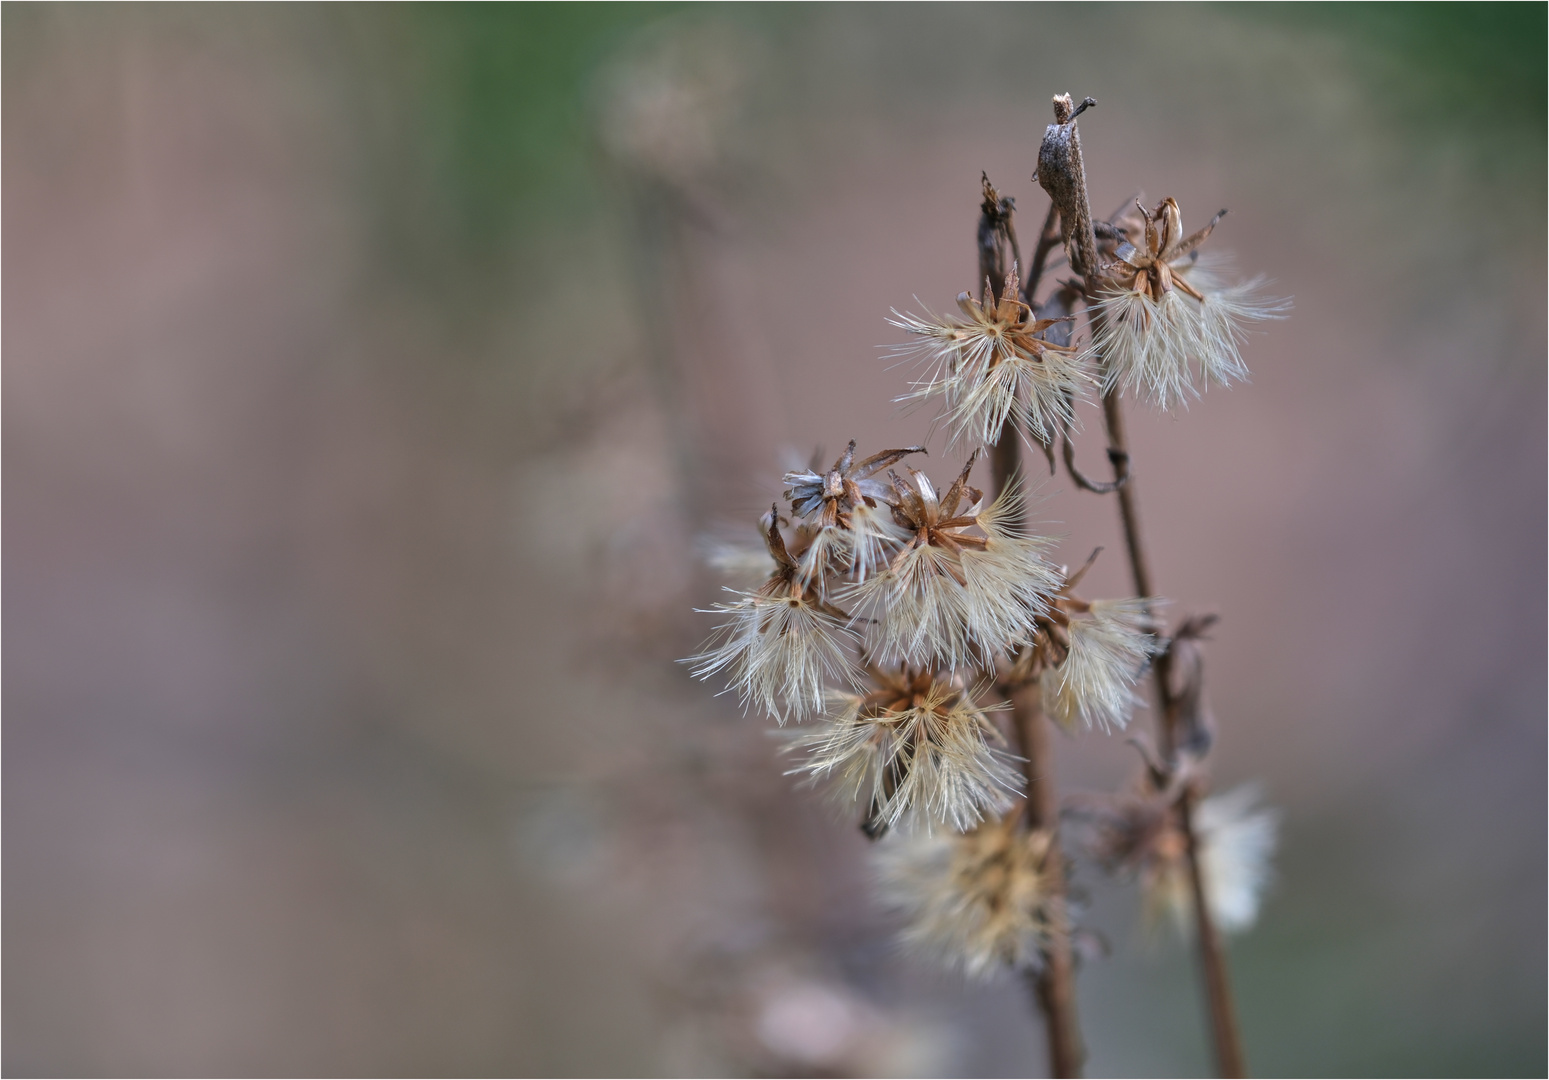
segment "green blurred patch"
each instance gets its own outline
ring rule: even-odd
[[[1361,61],[1356,68],[1370,77],[1373,94],[1405,123],[1459,125],[1487,134],[1510,128],[1538,154],[1545,141],[1546,97],[1546,32],[1549,28],[1549,7],[1542,3],[1278,3],[1238,7],[1239,14],[1297,29],[1329,31],[1348,40]]]
[[[413,7],[410,17],[426,68],[427,120],[435,127],[428,140],[441,149],[443,178],[455,197],[455,226],[466,250],[488,254],[501,248],[516,218],[530,210],[529,200],[542,196],[550,215],[582,211],[589,196],[586,163],[590,134],[585,105],[585,87],[594,68],[629,32],[673,9],[673,4],[432,4]]]
[[[358,192],[371,220],[376,272],[406,284],[448,316],[448,323],[476,332],[480,317],[509,303],[513,290],[557,272],[533,241],[568,231],[579,239],[595,221],[602,196],[589,94],[596,70],[633,35],[681,6],[673,4],[448,4],[353,8],[340,13],[323,38],[339,43],[346,72],[338,84],[356,113]]]

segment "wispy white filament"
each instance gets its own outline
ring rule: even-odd
[[[1288,303],[1261,296],[1261,281],[1256,280],[1230,288],[1205,290],[1202,303],[1173,288],[1156,301],[1147,290],[1124,289],[1107,294],[1095,307],[1095,335],[1087,355],[1100,358],[1105,393],[1117,387],[1169,410],[1199,397],[1204,386],[1246,381],[1250,375],[1239,350],[1252,323],[1282,317]]]

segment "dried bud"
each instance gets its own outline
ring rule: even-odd
[[[1097,251],[1084,174],[1079,135],[1075,119],[1081,112],[1097,103],[1089,97],[1078,107],[1073,107],[1070,94],[1055,96],[1053,103],[1056,122],[1048,126],[1040,146],[1036,178],[1059,210],[1061,234],[1072,269],[1083,277],[1093,273],[1098,267]]]

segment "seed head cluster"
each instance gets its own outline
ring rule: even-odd
[[[1074,591],[1093,561],[1072,574],[1051,560],[1052,541],[1027,529],[1025,500],[1005,453],[1008,434],[1042,445],[1053,468],[1059,439],[1073,480],[1090,491],[1113,491],[1128,478],[1122,435],[1111,448],[1115,482],[1097,485],[1076,472],[1071,442],[1079,405],[1100,392],[1111,432],[1121,395],[1169,409],[1249,375],[1240,351],[1250,325],[1281,316],[1287,305],[1261,296],[1258,282],[1225,287],[1199,250],[1223,216],[1186,235],[1175,198],[1107,223],[1091,218],[1075,120],[1086,108],[1062,94],[1038,157],[1038,179],[1053,203],[1025,284],[1012,219],[1015,205],[985,181],[979,236],[981,295],[959,294],[956,315],[899,313],[888,322],[909,337],[892,355],[916,362],[919,373],[899,402],[934,406],[967,461],[945,486],[924,471],[922,444],[858,455],[854,440],[826,471],[818,464],[784,474],[784,500],[760,518],[762,584],[749,582],[711,609],[722,618],[704,649],[688,661],[696,678],[722,678],[744,708],[796,726],[783,735],[791,772],[856,812],[876,847],[884,896],[905,917],[904,941],[975,978],[1010,969],[1056,971],[1050,940],[1068,942],[1058,813],[1027,734],[1040,711],[1068,733],[1124,729],[1138,703],[1136,684],[1155,663],[1164,702],[1179,649],[1197,649],[1198,632],[1163,634],[1154,597],[1085,600]],[[1152,916],[1176,919],[1188,912],[1190,837],[1179,814],[1182,764],[1154,761],[1137,793],[1099,799],[1085,854],[1112,873],[1139,880]],[[1193,837],[1211,912],[1225,930],[1251,924],[1268,872],[1277,819],[1241,789],[1197,804]],[[1034,295],[1052,247],[1060,242],[1073,272],[1040,304]],[[982,449],[997,445],[996,483],[973,480]],[[750,560],[719,550],[718,563],[745,572]],[[1184,748],[1197,758],[1209,748],[1203,734]],[[1024,794],[1024,775],[1040,783]]]

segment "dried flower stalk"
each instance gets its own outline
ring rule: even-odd
[[[1187,619],[1163,638],[1140,528],[1121,402],[1124,393],[1169,409],[1205,387],[1247,378],[1240,350],[1249,324],[1283,314],[1284,304],[1262,298],[1257,282],[1224,289],[1197,255],[1223,214],[1188,236],[1175,198],[1104,223],[1091,216],[1076,118],[1096,102],[1060,96],[1038,154],[1037,178],[1052,201],[1024,276],[1012,201],[984,178],[977,242],[980,296],[958,296],[959,317],[892,313],[912,343],[894,349],[926,367],[900,402],[939,403],[955,443],[976,444],[956,478],[943,488],[903,460],[926,451],[916,445],[857,458],[854,441],[825,473],[814,466],[785,475],[788,514],[777,503],[759,523],[769,568],[763,585],[713,609],[725,618],[707,649],[689,662],[696,677],[724,676],[745,707],[797,725],[785,748],[800,759],[790,771],[825,786],[860,814],[862,829],[876,841],[888,902],[906,917],[905,940],[973,978],[1011,969],[1028,979],[1046,1026],[1051,1074],[1078,1076],[1085,1054],[1076,1014],[1074,933],[1050,729],[1122,730],[1136,705],[1135,683],[1150,669],[1156,686],[1159,745],[1134,791],[1075,800],[1071,813],[1095,829],[1083,849],[1101,869],[1139,881],[1150,912],[1191,913],[1201,955],[1221,1072],[1240,1076],[1242,1061],[1219,930],[1252,922],[1274,836],[1274,815],[1253,808],[1247,790],[1200,802],[1213,729],[1204,702],[1200,641],[1214,617]],[[1053,471],[1059,442],[1067,470],[1081,489],[1117,495],[1136,595],[1090,601],[1074,592],[1093,560],[1073,573],[1048,561],[1049,540],[1028,531],[1020,465],[1023,443],[1039,445]],[[1101,394],[1113,480],[1094,481],[1075,468],[1075,407],[1088,392]],[[1059,245],[1078,277],[1037,298],[1048,258]],[[982,490],[971,479],[982,448],[989,450],[991,482]],[[1086,343],[1072,341],[1083,308]]]
[[[1152,213],[1139,206],[1145,248],[1137,247],[1117,223],[1104,223],[1101,248],[1091,213],[1070,95],[1054,98],[1055,123],[1048,127],[1040,150],[1038,178],[1059,213],[1072,266],[1081,276],[1092,327],[1088,359],[1103,371],[1103,407],[1117,496],[1136,595],[1155,596],[1140,526],[1137,495],[1125,433],[1121,390],[1145,391],[1164,408],[1197,391],[1188,374],[1193,366],[1214,382],[1247,377],[1237,348],[1245,323],[1279,316],[1287,305],[1257,298],[1255,284],[1222,293],[1203,292],[1189,284],[1186,264],[1226,211],[1220,211],[1204,229],[1185,238],[1176,200],[1168,197]],[[1204,975],[1218,1067],[1222,1076],[1244,1076],[1245,1067],[1220,931],[1208,900],[1202,841],[1196,825],[1197,785],[1192,768],[1203,749],[1190,743],[1172,676],[1174,649],[1159,649],[1153,666],[1161,757],[1149,770],[1153,789],[1169,796],[1186,856],[1189,896]],[[1081,108],[1096,104],[1088,97]]]

